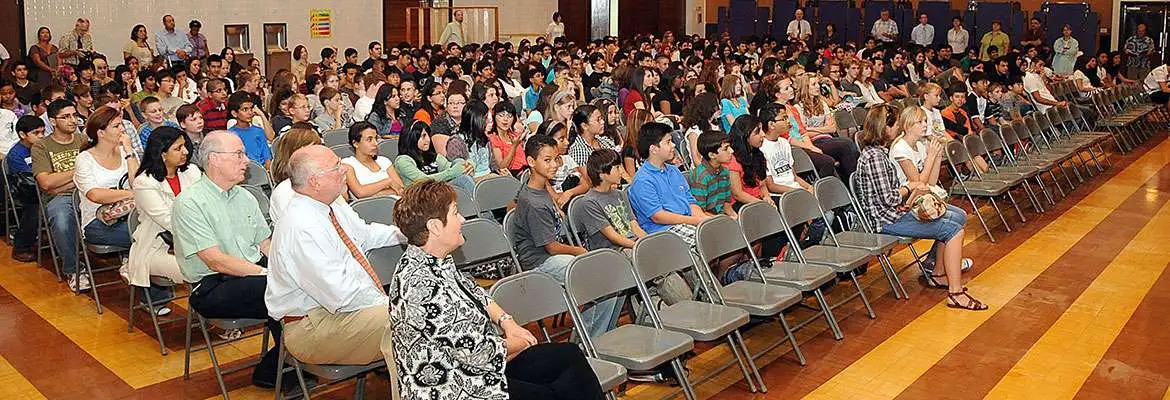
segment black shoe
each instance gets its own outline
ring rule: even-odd
[[[252,384],[255,386],[266,389],[271,389],[275,388],[275,376],[259,376],[254,372],[252,380]],[[299,392],[299,384],[295,370],[292,370],[284,372],[282,382],[282,391],[287,391],[291,387],[296,387]],[[306,386],[311,387],[315,385],[315,377],[312,375],[306,375],[305,378],[306,382]],[[312,384],[310,384],[310,378],[312,377]]]
[[[12,259],[16,261],[27,263],[29,262],[33,262],[37,261],[37,255],[33,252],[14,252],[12,255]]]

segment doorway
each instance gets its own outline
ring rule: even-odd
[[[1118,28],[1117,45],[1118,50],[1123,50],[1125,41],[1136,34],[1138,24],[1145,24],[1147,33],[1155,43],[1155,52],[1164,54],[1167,49],[1168,35],[1165,28],[1170,25],[1170,3],[1164,2],[1142,2],[1122,2],[1120,8],[1120,24]]]

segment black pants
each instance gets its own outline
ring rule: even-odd
[[[831,138],[822,138],[814,141],[814,145],[820,149],[827,155],[837,161],[836,169],[837,175],[841,178],[843,182],[849,182],[849,177],[856,171],[857,163],[860,153],[853,141],[844,138],[836,137]],[[822,173],[821,177],[829,176]]]
[[[253,371],[253,383],[265,386],[273,384],[276,376],[278,352],[281,335],[280,324],[269,317],[264,300],[264,294],[266,287],[266,276],[235,277],[222,274],[214,274],[202,278],[188,299],[192,308],[205,318],[220,319],[244,318],[255,319],[266,319],[268,327],[274,340],[273,345]]]
[[[36,250],[35,248],[39,232],[39,203],[34,189],[30,189],[24,190],[16,190],[14,193],[14,199],[22,204],[22,208],[17,217],[19,218],[19,228],[15,233],[13,240],[14,253],[31,252]]]
[[[541,400],[599,400],[604,398],[598,379],[581,351],[576,345],[568,343],[547,343],[536,345],[524,351],[508,362],[505,372],[508,380],[509,394],[512,399],[524,400],[528,399]]]

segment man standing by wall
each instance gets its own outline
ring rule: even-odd
[[[437,43],[445,45],[451,43],[455,43],[461,46],[464,42],[464,32],[462,24],[464,20],[464,13],[461,9],[454,11],[454,20],[448,24],[447,24],[439,38],[440,39]]]
[[[915,26],[911,33],[911,42],[924,47],[928,47],[933,45],[935,32],[934,26],[928,23],[928,15],[922,12],[919,16],[919,24]]]
[[[62,62],[69,65],[76,66],[80,63],[80,59],[88,57],[89,54],[93,52],[93,36],[89,33],[90,25],[89,20],[84,18],[78,18],[74,29],[64,34],[59,41],[60,55]]]
[[[1154,42],[1146,33],[1147,27],[1145,24],[1137,24],[1137,31],[1135,35],[1126,40],[1124,50],[1127,56],[1127,77],[1131,79],[1138,80],[1144,79],[1150,70],[1150,59],[1155,49]]]
[[[156,44],[159,55],[165,57],[173,65],[185,62],[185,60],[189,59],[192,51],[192,46],[185,33],[176,32],[175,18],[169,14],[163,17],[164,30],[156,35]]]

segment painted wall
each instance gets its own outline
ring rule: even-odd
[[[531,34],[543,34],[551,20],[552,14],[558,10],[558,1],[554,0],[457,0],[454,5],[461,6],[499,6],[501,11],[499,18],[501,37],[508,36],[525,36]]]
[[[162,31],[162,15],[173,14],[176,19],[176,29],[186,32],[189,21],[197,18],[203,25],[202,31],[212,52],[218,52],[224,45],[223,24],[249,24],[251,52],[260,55],[263,47],[263,23],[287,23],[289,51],[298,44],[304,44],[309,50],[311,60],[316,61],[321,48],[330,45],[341,48],[354,47],[364,52],[368,42],[382,38],[382,0],[331,0],[264,2],[229,0],[182,1],[178,0],[98,0],[71,2],[52,0],[25,0],[26,37],[34,41],[38,27],[47,26],[54,32],[54,42],[73,27],[75,19],[83,15],[90,19],[95,48],[99,52],[116,59],[121,57],[121,49],[128,40],[131,27],[138,24],[145,25],[153,40],[155,34]],[[332,8],[332,39],[312,39],[309,30],[309,8]]]

